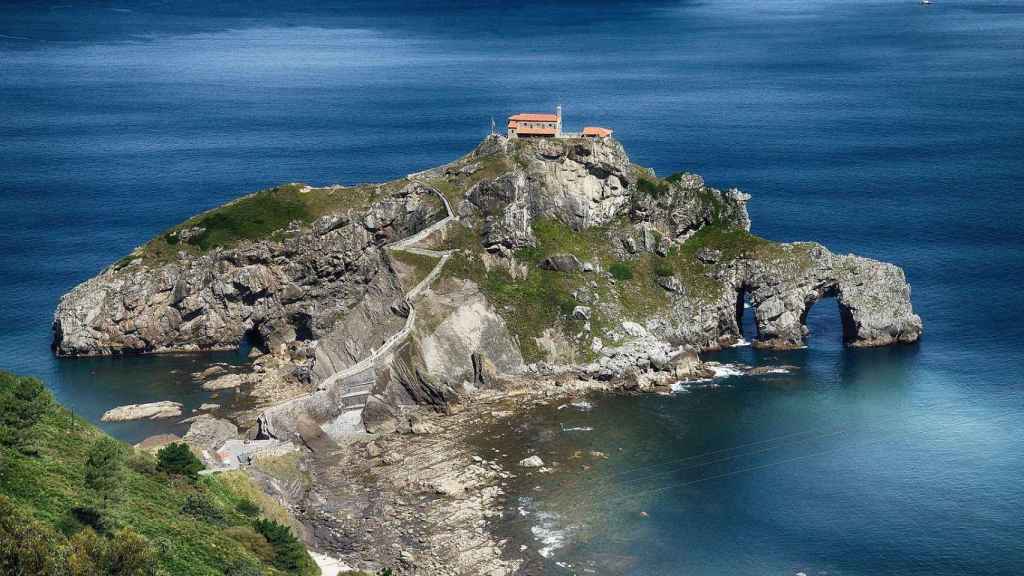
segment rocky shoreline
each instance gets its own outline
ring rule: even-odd
[[[505,483],[532,470],[546,471],[545,463],[521,462],[517,466],[501,455],[482,452],[469,440],[477,432],[511,421],[534,405],[549,403],[570,404],[595,391],[614,394],[671,393],[673,388],[663,381],[597,380],[564,373],[557,376],[526,377],[506,382],[501,390],[481,390],[465,395],[446,413],[422,409],[409,414],[408,427],[385,434],[355,434],[333,438],[323,435],[308,439],[295,467],[306,479],[302,482],[288,481],[289,474],[275,475],[262,469],[258,462],[249,471],[263,488],[278,499],[306,527],[306,540],[312,549],[356,569],[374,571],[387,567],[402,575],[425,574],[447,576],[473,574],[500,576],[521,575],[530,555],[536,556],[535,543],[506,540],[494,529],[507,520],[522,521],[507,516]],[[674,384],[707,382],[720,373],[760,374],[796,369],[789,366],[770,367],[726,366],[708,363],[697,374]]]

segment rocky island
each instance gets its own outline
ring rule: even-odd
[[[912,310],[910,286],[899,266],[858,256],[835,254],[815,242],[776,243],[751,234],[745,192],[711,188],[697,174],[677,173],[663,178],[631,161],[621,144],[609,136],[526,139],[491,135],[469,154],[453,163],[380,184],[320,187],[292,184],[258,192],[194,217],[160,235],[61,298],[54,316],[54,352],[61,357],[233,349],[248,341],[257,353],[245,379],[263,400],[252,413],[236,418],[253,439],[293,441],[312,451],[302,466],[314,481],[304,489],[279,494],[310,528],[307,540],[362,567],[401,549],[399,570],[454,574],[471,566],[480,573],[510,573],[516,566],[482,528],[498,494],[493,481],[508,472],[470,458],[459,446],[459,425],[507,415],[494,405],[504,391],[548,393],[555,384],[564,392],[596,388],[657,389],[708,373],[698,354],[740,342],[744,305],[755,309],[757,346],[780,349],[804,346],[808,310],[822,298],[836,298],[845,343],[862,347],[909,343],[921,337],[922,321]],[[338,509],[364,510],[376,505],[391,514],[370,537]],[[405,495],[411,485],[442,498],[426,510]],[[452,514],[466,514],[467,522],[446,531],[442,520]],[[453,454],[440,469],[425,454]],[[359,481],[376,486],[376,497],[359,491]],[[425,534],[413,543],[402,532]]]

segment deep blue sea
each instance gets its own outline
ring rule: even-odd
[[[735,348],[712,360],[799,365],[796,374],[728,378],[669,397],[595,396],[591,411],[547,406],[510,429],[491,431],[492,441],[559,462],[553,474],[519,478],[510,488],[510,519],[498,528],[518,537],[543,573],[659,575],[907,575],[1024,574],[1024,297],[1024,213],[1018,189],[1024,177],[1024,7],[1019,0],[856,1],[803,0],[619,2],[338,3],[328,8],[305,2],[3,2],[0,15],[0,369],[41,376],[62,402],[92,420],[115,404],[182,397],[189,409],[205,399],[187,375],[210,358],[180,357],[56,361],[50,354],[50,321],[59,296],[164,228],[242,194],[282,182],[349,183],[390,179],[467,153],[507,113],[564,108],[566,126],[610,125],[636,161],[660,172],[694,171],[714,185],[750,192],[754,233],[776,240],[818,240],[835,250],[889,260],[905,267],[926,332],[919,345],[885,350],[844,350],[834,303],[822,302],[811,312],[809,348],[782,355]],[[136,424],[107,427],[122,439],[137,440],[157,427]],[[609,456],[572,458],[576,449]]]

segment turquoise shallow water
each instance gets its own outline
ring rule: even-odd
[[[610,456],[583,475],[554,475],[513,495],[530,495],[531,517],[517,525],[531,543],[538,518],[546,518],[552,534],[568,534],[545,561],[548,573],[562,573],[557,561],[609,574],[1022,574],[1021,431],[1024,305],[1016,290],[1024,269],[1024,213],[1015,191],[1024,173],[1024,9],[1018,1],[943,1],[926,8],[913,1],[817,2],[808,0],[561,3],[345,3],[332,6],[263,0],[249,3],[3,3],[0,16],[0,368],[41,376],[61,401],[92,420],[115,404],[181,396],[191,408],[205,398],[184,375],[210,359],[190,357],[57,361],[49,354],[49,323],[57,297],[153,235],[192,214],[253,190],[283,182],[348,183],[386,179],[448,161],[470,149],[507,113],[564,106],[567,125],[611,125],[636,161],[664,174],[684,169],[751,193],[754,232],[775,240],[819,240],[831,248],[897,262],[906,269],[927,334],[918,346],[889,350],[842,350],[835,305],[825,301],[812,310],[810,348],[778,357],[744,348],[721,353],[719,360],[799,365],[795,375],[736,379],[671,397],[595,398],[592,412],[539,411],[531,426],[504,433],[524,446],[557,452],[588,444]],[[129,441],[165,427],[148,423],[107,427]],[[782,437],[759,453],[741,456],[738,447]],[[676,470],[657,463],[693,457],[700,466]],[[564,435],[556,424],[577,422],[594,431]],[[612,497],[635,488],[646,493],[630,502]],[[706,465],[707,452],[737,457]],[[655,465],[660,477],[632,470]]]

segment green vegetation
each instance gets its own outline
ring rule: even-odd
[[[116,500],[120,493],[126,449],[124,445],[109,437],[102,437],[96,441],[90,449],[84,466],[85,472],[84,479],[87,486],[100,496],[104,507],[112,500]]]
[[[192,478],[162,470],[154,457],[109,438],[93,426],[59,406],[37,380],[0,372],[0,525],[0,574],[43,576],[220,576],[254,576],[313,575],[318,572],[297,541],[275,535],[277,545],[254,529],[255,517],[261,514],[278,525],[286,525],[289,516],[238,472]],[[287,569],[275,560],[280,545],[288,549],[280,554],[290,559]],[[261,544],[270,553],[262,557],[251,549]]]
[[[184,476],[192,480],[198,479],[198,472],[204,468],[200,460],[194,455],[186,444],[182,443],[172,443],[159,450],[157,457],[157,469],[168,474]]]
[[[504,155],[491,155],[485,157],[466,160],[459,164],[460,168],[474,164],[479,164],[478,168],[471,173],[465,174],[458,172],[450,173],[443,176],[429,180],[427,184],[435,188],[443,194],[451,205],[453,210],[457,213],[464,199],[464,194],[475,185],[484,180],[491,180],[511,170],[512,166]]]
[[[656,179],[646,175],[640,175],[637,180],[637,191],[643,194],[657,198],[665,197],[671,189],[671,187],[668,181]]]
[[[631,266],[625,262],[615,262],[609,267],[609,271],[613,278],[620,281],[630,280],[633,279],[633,271]]]
[[[317,573],[318,570],[312,560],[306,552],[304,545],[293,535],[289,527],[267,519],[260,519],[255,521],[254,525],[255,531],[265,538],[273,552],[272,564],[279,569],[287,573],[302,574]]]
[[[410,290],[422,281],[436,266],[438,262],[438,258],[432,256],[401,250],[390,250],[389,254],[392,260],[399,264],[395,267],[403,286],[406,291]]]
[[[398,190],[405,181],[400,180],[378,185],[366,185],[344,188],[309,188],[299,184],[289,184],[257,192],[193,217],[152,240],[138,251],[121,260],[120,266],[139,256],[149,264],[159,264],[172,260],[179,251],[197,254],[216,248],[228,248],[244,240],[271,238],[283,232],[292,221],[307,224],[325,214],[350,209],[358,210],[366,207],[383,195]]]
[[[0,394],[0,445],[19,450],[26,453],[33,453],[34,449],[31,444],[34,428],[50,407],[52,401],[41,382],[35,379],[11,377],[3,380],[3,388]]]

